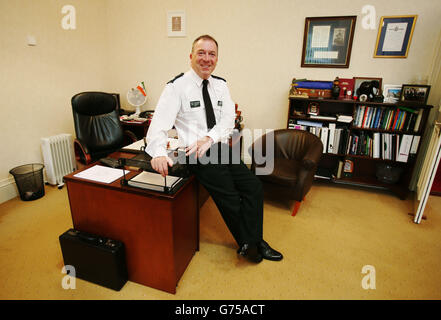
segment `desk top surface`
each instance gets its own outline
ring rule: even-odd
[[[69,182],[75,182],[98,186],[124,192],[134,193],[146,196],[151,196],[158,197],[171,200],[178,196],[179,193],[191,183],[194,179],[193,175],[188,179],[180,189],[173,194],[167,194],[162,192],[149,190],[144,189],[135,187],[127,186],[123,186],[121,183],[122,178],[117,179],[111,183],[103,183],[95,181],[79,178],[74,176],[74,175],[98,164],[100,164],[99,161],[88,165],[76,171],[65,176],[64,179],[69,189]],[[123,158],[130,159],[136,156],[136,154],[117,151],[107,156],[116,159]],[[125,167],[125,176],[127,180],[133,177],[138,174],[141,170],[137,168],[129,167]]]

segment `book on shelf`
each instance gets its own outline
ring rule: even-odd
[[[338,119],[334,116],[330,116],[318,115],[310,115],[309,118],[311,119],[328,120],[336,120]]]
[[[413,136],[411,135],[404,134],[402,137],[402,140],[399,149],[399,154],[396,160],[400,162],[407,162],[409,156],[410,148],[411,150]]]
[[[329,136],[327,150],[328,153],[334,153],[334,140],[335,130],[336,126],[335,123],[330,123],[329,126],[329,132],[328,134]]]
[[[353,121],[353,117],[348,115],[338,115],[337,117],[337,121],[340,122],[349,123]]]
[[[341,128],[337,128],[336,130],[335,128],[334,139],[334,145],[333,152],[334,154],[338,154],[340,142],[342,129]]]
[[[327,151],[327,146],[328,136],[329,128],[325,127],[321,128],[321,138],[320,136],[323,146],[323,153],[326,153]]]
[[[420,136],[414,136],[413,138],[411,147],[409,153],[409,159],[415,159],[417,153],[420,140]]]
[[[373,158],[380,158],[380,133],[378,132],[374,132],[373,135]]]
[[[323,125],[323,123],[319,122],[310,121],[304,120],[297,120],[297,124],[305,126],[309,126],[322,127]]]
[[[339,149],[338,153],[341,154],[345,154],[346,152],[347,147],[349,138],[350,130],[347,128],[342,128],[340,140]]]
[[[351,147],[352,145],[353,135],[351,135],[348,137],[348,141],[347,141],[345,154],[350,154]]]
[[[342,175],[343,168],[343,164],[344,162],[340,160],[338,163],[337,175],[337,179],[341,179]]]
[[[384,113],[384,109],[385,109],[384,107],[380,107],[379,109],[378,107],[378,110],[374,124],[374,128],[378,128],[380,123],[381,123],[381,119]]]
[[[414,136],[413,139],[410,151],[410,154],[416,154],[417,152],[420,140],[420,136]]]
[[[418,114],[416,120],[414,128],[414,132],[418,132],[419,131],[419,127],[421,122],[423,110],[421,108],[419,111],[418,109]]]
[[[309,127],[310,134],[311,133],[315,135],[320,138],[320,136],[321,128],[319,127]]]

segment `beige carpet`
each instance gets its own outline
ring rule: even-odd
[[[222,299],[441,299],[441,197],[430,197],[426,210],[427,219],[417,226],[408,215],[414,205],[412,201],[402,201],[390,194],[378,191],[323,184],[315,184],[295,218],[291,217],[285,204],[269,200],[265,202],[264,238],[275,248],[281,251],[285,257],[281,262],[264,261],[256,266],[237,258],[235,243],[223,223],[211,198],[203,207],[201,213],[201,236],[200,251],[196,253],[180,281],[175,295],[130,282],[118,292],[76,279],[76,289],[62,289],[62,256],[57,237],[72,226],[66,188],[60,191],[56,187],[46,186],[46,195],[39,200],[24,202],[16,198],[0,205],[0,299]],[[373,266],[375,270],[375,289],[363,289],[362,284],[363,277],[362,268],[367,265]]]

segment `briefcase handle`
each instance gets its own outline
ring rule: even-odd
[[[80,239],[85,241],[91,243],[95,244],[98,243],[99,238],[92,235],[81,233],[79,233],[77,234]]]

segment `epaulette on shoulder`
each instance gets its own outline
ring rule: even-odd
[[[227,82],[225,79],[214,75],[211,75],[213,78],[221,80],[225,82]]]
[[[184,74],[185,73],[181,73],[178,75],[173,79],[168,82],[167,83],[167,84],[172,83],[177,79],[183,76]]]

